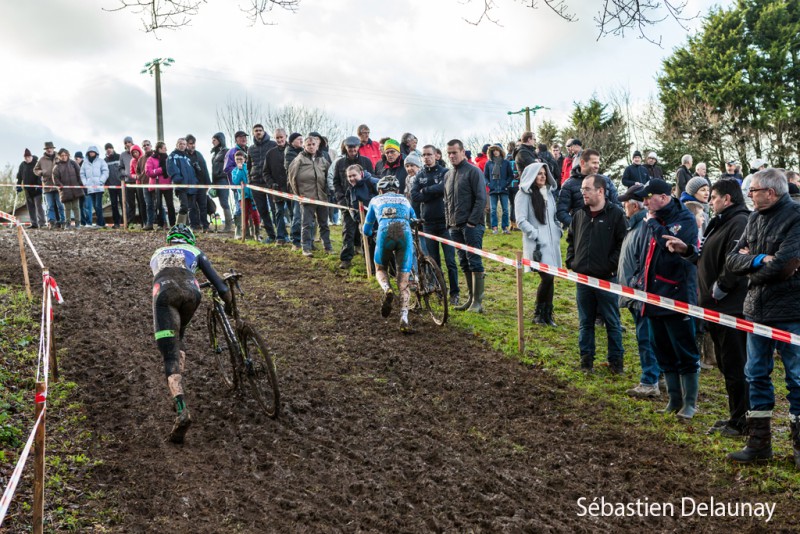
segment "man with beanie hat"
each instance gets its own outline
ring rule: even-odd
[[[406,189],[406,180],[407,174],[405,168],[403,159],[400,150],[400,144],[395,140],[389,137],[384,144],[384,154],[379,162],[375,165],[375,173],[377,177],[382,177],[392,175],[398,180],[400,186],[399,191],[404,192]]]
[[[664,180],[664,176],[663,169],[657,164],[658,158],[656,152],[652,151],[648,153],[644,167],[650,179],[655,178],[662,180]]]
[[[354,136],[350,136],[344,140],[344,155],[336,161],[333,171],[333,179],[334,193],[338,204],[344,207],[358,209],[359,205],[352,205],[353,198],[348,193],[350,186],[347,176],[347,169],[352,165],[360,165],[364,172],[371,174],[374,172],[372,162],[368,157],[361,155],[359,151],[361,144],[359,139]],[[342,237],[342,248],[340,254],[340,269],[348,269],[355,254],[355,247],[360,237],[359,225],[360,219],[358,214],[345,208],[343,212]]]
[[[412,153],[406,156],[404,164],[407,172],[406,185],[406,189],[402,192],[411,203],[418,217],[420,213],[419,209],[420,205],[412,200],[411,194],[413,185],[416,181],[416,177],[422,165],[422,161],[416,153]]]
[[[649,180],[649,176],[646,169],[642,165],[642,153],[637,149],[632,156],[632,164],[627,167],[624,172],[622,178],[622,184],[628,187],[638,184],[645,185]]]
[[[45,227],[47,220],[42,202],[43,200],[42,189],[38,187],[25,187],[24,190],[27,208],[31,224],[31,228],[36,228]],[[22,186],[40,186],[42,183],[41,177],[37,175],[34,171],[38,162],[38,158],[32,154],[30,150],[26,148],[24,152],[24,161],[20,164],[17,176],[17,192],[22,191]]]
[[[691,168],[693,163],[693,156],[686,154],[681,157],[681,165],[676,174],[677,197],[680,198],[681,194],[686,190],[686,186],[692,178]],[[710,184],[708,184],[710,188]]]

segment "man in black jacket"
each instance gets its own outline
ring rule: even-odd
[[[726,266],[733,275],[748,276],[748,289],[744,304],[744,318],[800,335],[800,308],[797,304],[800,299],[800,206],[790,198],[785,174],[779,169],[765,169],[754,174],[748,193],[753,201],[755,212],[750,216],[743,236],[727,255]],[[788,395],[792,442],[796,467],[800,469],[800,346],[782,342],[748,332],[746,374],[749,385],[749,411],[747,417],[749,436],[746,448],[727,456],[731,460],[742,464],[772,458],[770,423],[775,402],[771,374],[773,367],[773,354],[777,346],[785,370]]]
[[[352,165],[360,165],[364,171],[372,174],[374,170],[370,159],[359,154],[361,143],[358,137],[350,136],[344,142],[345,148],[344,157],[337,159],[334,169],[333,185],[337,203],[344,207],[358,209],[358,205],[352,205],[352,200],[348,192],[350,185],[347,178],[347,168]],[[360,232],[358,228],[360,219],[358,213],[346,209],[342,210],[343,216],[342,234],[343,240],[340,255],[340,269],[350,269],[351,261],[355,254],[355,244],[360,238]]]
[[[520,146],[519,144],[514,155],[514,159],[518,173],[521,176],[526,166],[539,161],[534,145],[535,141],[533,132],[527,131],[522,134]]]
[[[31,223],[31,228],[45,228],[47,221],[43,205],[42,187],[25,187],[24,190],[28,212]],[[37,156],[33,155],[27,147],[24,152],[24,161],[20,164],[17,175],[17,192],[21,191],[21,186],[40,186],[42,182],[40,177],[36,175],[33,171],[38,160]]]
[[[710,203],[716,215],[710,221],[705,231],[700,251],[694,244],[688,245],[674,237],[669,237],[670,249],[680,252],[691,261],[696,261],[698,266],[698,305],[722,313],[743,318],[743,305],[747,290],[747,277],[732,274],[725,266],[725,259],[743,234],[750,212],[746,208],[741,189],[735,180],[726,179],[717,181],[712,187]],[[736,437],[744,434],[749,400],[745,372],[747,336],[745,332],[707,321],[706,327],[713,341],[718,365],[725,379],[730,415],[729,419],[718,421],[708,432],[717,432],[725,436]]]
[[[287,134],[285,129],[279,127],[274,131],[276,146],[267,152],[264,164],[263,174],[265,182],[267,188],[283,192],[288,192],[286,168],[284,164],[287,145]],[[285,217],[291,205],[291,201],[275,196],[272,200],[272,205],[275,209],[276,243],[281,246],[287,243],[286,221]]]
[[[215,185],[232,185],[228,175],[225,171],[225,167],[228,150],[226,146],[226,138],[222,132],[217,132],[212,137],[212,160],[211,171],[212,183]],[[233,231],[233,216],[229,201],[230,189],[216,189],[217,197],[222,208],[225,221],[225,225],[222,231],[228,233]]]
[[[432,145],[425,145],[422,150],[423,160],[423,168],[418,172],[411,192],[412,200],[420,205],[420,217],[424,221],[423,232],[446,239],[450,239],[445,218],[444,191],[444,181],[447,170],[436,162],[436,148]],[[442,243],[441,247],[444,254],[449,286],[450,304],[454,306],[459,304],[458,270],[455,258],[456,254],[454,247]],[[439,250],[440,243],[433,240],[425,240],[425,247],[427,252],[441,268],[441,262]]]
[[[692,155],[686,154],[682,156],[681,165],[676,174],[677,198],[679,198],[686,188],[686,184],[693,178],[691,170],[693,160]]]
[[[559,193],[556,209],[556,217],[565,229],[570,226],[573,213],[583,207],[583,196],[581,190],[582,184],[587,176],[599,173],[600,163],[600,155],[598,151],[592,149],[588,149],[581,152],[579,165],[573,165],[569,179],[564,182]],[[616,187],[608,177],[602,175],[606,183],[605,189],[607,197],[607,201],[621,208]]]
[[[623,240],[628,230],[624,214],[617,206],[607,201],[605,176],[592,173],[583,180],[581,189],[584,206],[573,214],[567,237],[568,246],[566,260],[566,267],[578,273],[615,282]],[[622,332],[618,304],[618,298],[615,294],[579,283],[576,288],[576,300],[579,318],[579,333],[580,369],[585,372],[592,372],[595,353],[595,320],[599,316],[604,317],[607,333],[607,357],[610,371],[617,376],[623,374],[623,355]]]
[[[248,179],[250,184],[265,187],[266,183],[263,175],[263,171],[267,153],[277,145],[265,131],[261,124],[255,124],[253,128],[253,143],[248,149],[247,153]],[[253,189],[252,194],[256,208],[262,220],[262,224],[268,236],[264,239],[264,243],[273,243],[276,239],[276,233],[273,225],[269,199],[267,194]]]
[[[625,168],[622,178],[622,184],[627,187],[631,187],[638,183],[639,184],[644,185],[648,182],[650,177],[642,164],[642,156],[641,151],[637,150],[633,152],[632,159],[632,164]]]
[[[463,144],[459,139],[453,139],[447,143],[447,154],[453,168],[446,172],[444,189],[445,217],[451,240],[476,248],[481,250],[484,231],[484,213],[487,202],[484,176],[478,168],[468,162]],[[458,253],[460,264],[466,280],[470,298],[463,304],[453,309],[483,313],[482,305],[485,277],[481,256],[459,249]]]

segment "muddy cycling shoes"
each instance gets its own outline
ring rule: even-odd
[[[190,414],[188,409],[185,409],[176,417],[174,425],[170,434],[169,439],[172,443],[181,444],[184,442],[184,437],[192,422]]]
[[[393,300],[393,291],[390,287],[389,289],[385,290],[382,303],[381,310],[381,315],[385,318],[389,316],[391,312]]]

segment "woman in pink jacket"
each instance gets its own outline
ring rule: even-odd
[[[166,170],[167,164],[167,146],[162,140],[156,143],[154,152],[147,161],[145,169],[145,173],[149,177],[151,185],[167,185],[171,184],[171,180],[168,175]],[[147,189],[153,193],[155,202],[151,203],[151,211],[158,207],[158,224],[162,229],[166,229],[164,217],[164,203],[165,201],[168,215],[169,227],[174,226],[176,218],[173,196],[173,190],[169,188],[151,188]],[[149,220],[156,220],[155,214],[148,214]]]

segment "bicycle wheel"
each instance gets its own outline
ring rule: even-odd
[[[261,335],[250,325],[246,323],[242,327],[240,337],[244,351],[245,373],[255,398],[267,415],[272,418],[277,418],[280,408],[280,397],[275,366]]]
[[[446,323],[448,316],[448,298],[446,284],[442,273],[440,269],[433,259],[426,255],[421,259],[419,264],[420,278],[420,293],[427,309],[431,316],[435,324],[440,326]]]
[[[237,366],[235,362],[239,361],[241,357],[238,345],[229,335],[224,326],[223,320],[216,308],[213,307],[208,310],[207,321],[210,345],[215,357],[220,373],[222,379],[226,387],[230,389],[236,388],[238,380]]]

